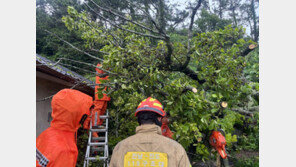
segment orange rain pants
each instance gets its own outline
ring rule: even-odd
[[[50,167],[75,167],[78,155],[78,151],[75,139],[75,134],[80,126],[80,120],[84,114],[90,115],[90,110],[89,110],[93,103],[92,97],[85,94],[76,90],[67,89],[63,89],[53,96],[51,104],[52,106],[52,117],[53,119],[49,128],[47,129],[39,135],[36,141],[36,166],[39,167],[43,166]]]

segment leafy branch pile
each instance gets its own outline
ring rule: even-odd
[[[104,86],[108,86],[111,88],[106,93],[112,97],[112,104],[109,110],[112,118],[120,118],[112,123],[114,126],[111,130],[117,130],[119,135],[126,137],[133,134],[136,124],[133,115],[135,109],[142,99],[152,96],[158,99],[165,104],[165,110],[170,112],[172,121],[171,128],[175,133],[175,137],[185,148],[194,147],[197,153],[201,158],[206,159],[209,157],[210,153],[208,142],[208,138],[210,131],[221,127],[226,133],[226,138],[229,145],[233,142],[237,142],[237,136],[233,134],[235,124],[243,124],[245,117],[236,111],[248,114],[250,109],[258,107],[258,103],[255,99],[254,95],[258,92],[258,83],[251,82],[247,80],[243,72],[246,65],[246,59],[241,55],[243,50],[254,42],[250,41],[246,42],[243,38],[244,32],[242,28],[233,28],[229,25],[222,30],[199,34],[192,38],[193,46],[193,52],[189,55],[191,60],[186,67],[198,74],[196,80],[177,68],[187,60],[186,56],[187,52],[186,45],[180,42],[172,42],[174,50],[172,54],[171,64],[167,65],[166,56],[168,49],[164,40],[159,40],[154,43],[147,37],[128,32],[123,31],[119,29],[110,29],[110,33],[114,34],[125,42],[124,46],[115,45],[111,43],[113,37],[104,33],[104,28],[97,25],[88,18],[86,12],[78,13],[75,9],[70,7],[68,16],[63,18],[67,27],[71,30],[77,30],[77,32],[81,32],[82,38],[86,40],[86,46],[91,47],[92,45],[105,44],[100,50],[109,54],[104,55],[103,68],[112,71],[109,75],[109,82],[103,83]],[[137,27],[130,23],[123,26],[127,29],[137,31]],[[199,91],[195,93],[190,91],[186,91],[185,87],[196,87]],[[222,110],[219,103],[223,101],[227,101],[228,107]],[[204,80],[204,83],[200,84],[199,80]],[[92,23],[92,27],[86,26]]]

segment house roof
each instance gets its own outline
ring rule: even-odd
[[[94,95],[95,83],[72,71],[68,69],[67,68],[57,64],[57,63],[50,60],[37,54],[36,55],[36,70],[54,77],[58,78],[67,82],[74,86],[76,84],[75,89],[77,89],[83,92],[93,96]]]

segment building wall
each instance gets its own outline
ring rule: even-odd
[[[39,73],[37,73],[36,82],[36,100],[43,99],[46,97],[50,96],[57,93],[60,90],[64,88],[68,88],[70,87],[64,84],[58,83],[51,77],[47,77],[46,75]],[[36,137],[38,137],[41,132],[42,132],[50,126],[51,117],[50,115],[52,110],[51,107],[51,99],[47,99],[39,102],[36,102]]]

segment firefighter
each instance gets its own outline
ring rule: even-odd
[[[91,97],[79,91],[75,90],[67,89],[63,89],[53,96],[51,104],[52,106],[52,116],[53,120],[51,122],[50,127],[43,132],[39,135],[36,141],[36,166],[40,167],[75,167],[78,155],[78,151],[76,143],[77,137],[75,137],[78,129],[88,115],[90,115],[90,111],[93,106],[93,101]]]
[[[189,167],[191,166],[185,150],[179,143],[167,137],[163,136],[160,128],[162,124],[161,120],[166,114],[161,103],[157,100],[153,98],[149,97],[141,102],[136,110],[135,115],[138,119],[139,126],[136,129],[136,134],[127,138],[116,145],[113,151],[112,158],[111,157],[110,167],[130,167],[135,166],[148,167],[152,166],[159,167]]]

